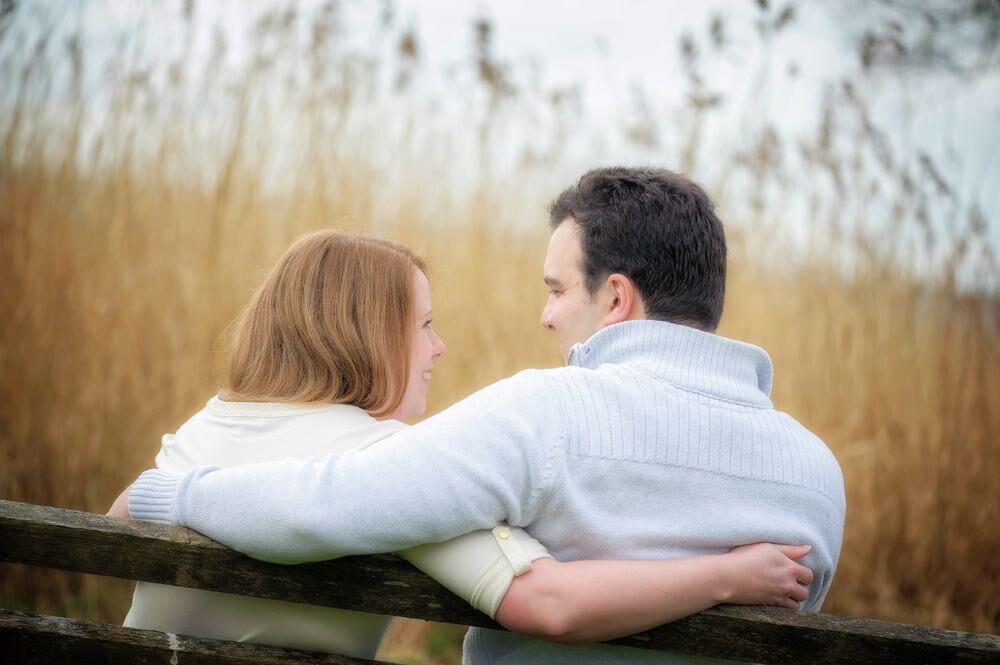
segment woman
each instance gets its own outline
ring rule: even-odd
[[[400,421],[424,414],[433,365],[446,348],[431,326],[431,299],[425,264],[404,247],[372,238],[322,231],[301,238],[283,256],[246,307],[233,330],[227,376],[222,391],[173,435],[165,435],[156,466],[176,473],[205,465],[233,465],[293,457],[325,456],[372,445],[405,427]],[[720,555],[673,561],[603,561],[557,562],[525,531],[500,524],[491,531],[476,532],[442,543],[417,547],[398,553],[510,629],[565,641],[597,641],[628,634],[702,610],[720,602],[793,606],[805,599],[812,572],[792,561],[806,554],[808,547],[752,545]],[[140,583],[124,625],[209,637],[372,657],[389,619],[383,617],[312,606]]]

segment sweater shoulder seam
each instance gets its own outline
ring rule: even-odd
[[[840,506],[837,498],[826,492],[817,488],[789,481],[777,479],[761,478],[714,469],[671,462],[652,460],[638,460],[625,457],[618,458],[575,450],[571,450],[570,453],[582,458],[604,459],[604,460],[637,464],[670,467],[687,470],[708,473],[715,475],[737,479],[796,488],[817,494],[828,500],[841,514],[845,514],[846,510]]]
[[[559,455],[561,449],[564,453],[568,447],[566,443],[569,430],[569,420],[562,393],[555,381],[549,374],[541,372],[540,375],[547,386],[556,396],[556,401],[560,408],[562,419],[562,432],[553,436],[544,461],[544,468],[542,478],[538,487],[533,489],[531,493],[528,514],[535,514],[540,504],[551,496],[557,483],[556,478],[561,476],[566,463],[561,464],[558,469],[554,468],[559,459],[565,460],[565,454]]]

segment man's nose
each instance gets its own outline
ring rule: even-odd
[[[540,319],[540,325],[544,328],[548,330],[554,330],[554,326],[552,322],[551,315],[551,306],[547,303],[543,308]]]

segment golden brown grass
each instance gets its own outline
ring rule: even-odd
[[[364,141],[316,123],[313,143],[331,148],[307,154],[289,190],[268,193],[258,161],[267,153],[236,140],[218,168],[218,181],[177,175],[200,164],[195,127],[179,123],[150,131],[140,114],[110,115],[98,131],[101,169],[78,169],[80,106],[58,128],[23,105],[0,116],[5,149],[0,156],[0,451],[0,498],[103,512],[120,489],[153,460],[162,433],[173,430],[213,394],[213,351],[217,338],[277,256],[297,235],[323,226],[375,231],[427,254],[431,262],[436,324],[449,349],[435,371],[432,412],[519,368],[559,364],[555,343],[536,324],[545,293],[539,275],[547,237],[544,201],[555,189],[486,175],[454,187],[421,158],[415,143],[401,147],[405,163],[390,179],[384,163],[362,159]],[[760,344],[775,362],[775,402],[827,440],[844,469],[849,509],[842,558],[826,611],[995,633],[1000,625],[998,534],[1000,458],[1000,305],[995,296],[963,296],[951,288],[917,284],[871,261],[845,277],[843,267],[817,253],[777,272],[761,264],[761,236],[779,243],[756,217],[730,227],[731,271],[722,334]],[[128,602],[128,583],[2,565],[0,594],[3,604],[118,622]],[[426,632],[403,626],[389,651],[426,638]],[[137,132],[159,146],[143,161],[134,157]],[[531,232],[514,229],[525,216],[535,219]]]
[[[216,338],[273,260],[296,234],[349,219],[366,219],[366,196],[346,197],[322,206],[299,202],[297,216],[289,217],[280,204],[254,200],[254,190],[235,188],[246,201],[238,221],[226,220],[217,229],[204,222],[213,207],[213,194],[179,190],[156,178],[138,182],[125,177],[89,180],[7,165],[1,202],[4,243],[0,247],[0,305],[7,321],[0,331],[0,443],[5,463],[0,470],[0,496],[19,500],[100,511],[136,473],[150,464],[161,433],[172,430],[212,394],[212,351]],[[842,280],[834,268],[820,265],[785,278],[754,266],[736,242],[723,333],[760,344],[770,351],[776,366],[775,402],[822,435],[843,465],[850,504],[843,555],[827,610],[987,631],[996,630],[999,609],[994,593],[998,579],[995,478],[1000,474],[1000,363],[995,300],[949,295],[891,279]],[[435,374],[432,410],[437,410],[483,385],[523,367],[557,364],[555,345],[536,324],[544,292],[538,276],[546,238],[543,212],[538,211],[538,231],[524,235],[506,231],[489,206],[471,208],[461,216],[478,221],[448,229],[430,225],[415,205],[391,235],[426,251],[432,260],[436,322],[450,349]],[[95,584],[7,568],[2,594],[40,607],[95,593]],[[84,613],[115,619],[122,607],[102,606]]]

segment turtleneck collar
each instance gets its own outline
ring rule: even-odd
[[[771,407],[770,395],[773,372],[770,358],[762,348],[689,327],[661,321],[643,320],[624,322],[603,328],[583,343],[573,345],[567,364],[593,370],[606,363],[628,366],[683,388],[725,399],[762,407]]]

